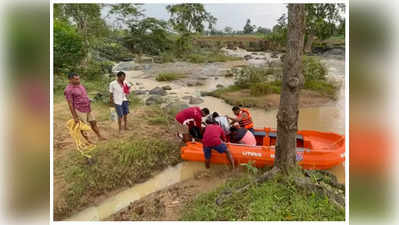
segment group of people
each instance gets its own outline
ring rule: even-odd
[[[183,110],[176,115],[177,129],[178,127],[177,135],[186,141],[192,137],[196,140],[202,142],[206,166],[209,169],[212,150],[216,150],[220,153],[226,153],[228,159],[234,168],[234,161],[230,152],[225,144],[227,142],[238,143],[252,146],[256,146],[256,140],[254,134],[254,124],[252,120],[251,115],[247,109],[234,106],[232,110],[236,117],[222,116],[215,112],[211,114],[207,108],[200,109],[199,107],[190,107]],[[81,121],[85,121],[89,123],[99,140],[107,140],[100,133],[96,121],[95,116],[91,109],[91,103],[84,86],[80,82],[80,78],[78,74],[71,72],[68,76],[70,83],[65,87],[64,94],[73,118],[77,124]],[[116,79],[109,84],[110,103],[117,113],[119,132],[122,132],[122,122],[124,130],[129,130],[127,123],[127,116],[129,113],[129,104],[128,97],[131,86],[125,81],[126,75],[123,71],[117,73]],[[82,131],[82,136],[90,143],[88,136]],[[208,117],[203,124],[202,117]]]
[[[75,120],[75,124],[79,124],[79,121],[84,121],[90,124],[91,128],[96,134],[99,140],[107,140],[100,133],[96,121],[95,116],[91,109],[91,102],[88,96],[85,88],[80,82],[80,77],[76,72],[68,74],[69,83],[66,87],[64,91],[64,95],[68,103],[69,108],[73,118]],[[130,85],[125,81],[126,75],[124,72],[121,71],[117,73],[116,79],[109,84],[110,101],[110,105],[115,108],[115,110],[118,116],[118,124],[119,132],[123,131],[122,130],[122,120],[123,122],[123,130],[129,130],[127,123],[127,116],[129,113],[129,105],[128,96],[130,92],[131,85]],[[82,131],[82,136],[90,143],[92,143],[86,133]]]
[[[247,109],[234,106],[232,110],[236,117],[224,116],[219,115],[217,112],[210,113],[208,108],[190,107],[179,112],[176,116],[176,121],[178,129],[177,132],[177,136],[185,141],[189,141],[190,137],[202,142],[205,159],[205,164],[206,168],[210,168],[210,161],[212,153],[212,149],[220,153],[225,153],[232,167],[234,168],[234,160],[225,143],[227,142],[243,144],[251,146],[256,146],[256,140],[254,134],[254,124],[251,115]],[[204,124],[202,121],[202,117],[207,117]]]

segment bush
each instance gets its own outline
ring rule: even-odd
[[[167,73],[162,73],[158,74],[158,76],[156,78],[157,81],[171,81],[183,78],[186,76],[182,74],[180,74],[169,72],[170,73],[165,72]]]
[[[316,91],[325,96],[332,97],[330,98],[335,98],[336,89],[338,89],[333,85],[331,84],[326,81],[316,81],[312,80],[314,81],[309,81],[305,82],[304,86],[304,90],[305,89]]]
[[[54,23],[54,49],[53,53],[54,59],[54,69],[56,73],[61,73],[66,72],[75,68],[81,61],[86,55],[83,46],[83,40],[76,30],[73,26],[66,22],[55,20]]]
[[[269,72],[268,69],[263,68],[249,67],[245,67],[240,70],[236,72],[235,78],[236,80],[235,84],[240,87],[244,88],[248,88],[252,85],[250,84],[258,83],[266,81],[266,77]]]
[[[281,89],[281,81],[272,81],[274,82],[262,83],[255,83],[251,85],[250,90],[250,94],[253,96],[260,96],[274,93],[279,94]]]
[[[325,80],[326,78],[326,70],[324,66],[323,66],[318,58],[313,56],[304,56],[303,59],[303,63],[304,67],[303,72],[305,80],[305,82],[317,80]]]
[[[166,52],[161,52],[160,55],[160,59],[161,63],[175,62],[176,58],[175,54],[173,52],[169,51],[164,51]]]

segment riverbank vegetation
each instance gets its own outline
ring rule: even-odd
[[[209,93],[204,93],[207,95],[224,99],[228,103],[234,105],[242,105],[248,107],[256,107],[268,109],[277,108],[279,101],[278,96],[281,90],[281,85],[282,67],[280,65],[273,67],[252,67],[250,66],[233,69],[233,73],[235,77],[235,84],[228,87],[218,89]],[[301,102],[309,102],[309,98],[316,98],[320,99],[324,98],[325,102],[336,99],[336,93],[339,87],[335,84],[328,81],[326,75],[327,75],[325,66],[322,64],[317,56],[304,56],[303,59],[304,68],[303,72],[305,81],[303,89],[301,92]]]
[[[54,94],[54,164],[54,216],[55,220],[62,220],[89,206],[108,194],[143,181],[151,177],[155,172],[176,164],[181,161],[180,156],[179,142],[169,129],[173,129],[173,115],[169,115],[166,110],[161,109],[159,105],[145,106],[138,97],[130,97],[130,111],[135,115],[129,118],[128,123],[131,130],[118,135],[116,122],[109,121],[109,97],[98,96],[96,91],[106,86],[106,78],[102,81],[94,81],[82,79],[82,83],[89,91],[89,97],[93,99],[92,108],[102,133],[109,140],[97,142],[96,147],[90,154],[94,163],[88,163],[87,159],[77,151],[65,127],[66,122],[70,117],[70,113],[62,91],[66,84],[66,78],[65,83],[59,82]],[[89,134],[90,140],[95,141],[95,135]],[[154,137],[163,136],[162,140]]]
[[[188,221],[345,221],[345,210],[330,202],[327,196],[316,191],[309,193],[300,189],[290,182],[284,183],[279,182],[277,177],[273,180],[260,184],[251,183],[254,175],[261,172],[255,169],[255,173],[251,176],[243,176],[240,178],[234,178],[222,185],[212,192],[202,194],[186,205],[182,212],[181,220]],[[331,183],[334,177],[317,172],[311,174],[314,183]],[[216,203],[219,197],[225,195],[225,193],[232,193],[229,199],[220,204]],[[249,183],[251,184],[245,192],[235,192],[240,188]],[[335,192],[343,192],[343,189],[335,188]]]

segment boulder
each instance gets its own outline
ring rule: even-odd
[[[276,52],[272,52],[270,57],[273,58],[278,58],[278,53]]]
[[[182,97],[182,99],[187,100],[192,98],[194,96],[186,96]]]
[[[201,80],[205,80],[209,78],[205,76],[201,76],[196,79]]]
[[[130,71],[135,69],[133,68],[137,65],[133,62],[122,62],[120,63],[113,68],[112,70],[116,72],[123,71]]]
[[[167,86],[163,86],[162,89],[165,90],[172,90],[172,89],[168,84]]]
[[[210,92],[204,91],[200,91],[200,95],[203,96],[209,96]]]
[[[173,115],[175,115],[182,110],[189,107],[190,106],[186,103],[181,101],[178,101],[170,103],[164,107],[165,110]]]
[[[205,84],[199,81],[198,80],[195,84],[195,86],[201,86]]]
[[[217,83],[216,88],[224,88],[224,85],[218,84]]]
[[[189,88],[190,87],[195,86],[196,82],[194,81],[187,81],[186,84]]]
[[[151,95],[150,97],[146,99],[145,104],[148,105],[160,104],[164,102],[164,101],[160,95]]]
[[[216,77],[213,79],[217,80],[220,78]]]
[[[202,98],[198,97],[191,97],[189,103],[190,104],[200,104],[204,102],[204,100]]]
[[[147,93],[149,91],[147,90],[137,90],[133,91],[133,94],[138,95],[143,95]]]
[[[157,87],[149,91],[150,94],[155,95],[159,95],[163,96],[167,94],[165,90],[164,89],[160,87]]]
[[[249,60],[253,58],[251,55],[245,55],[244,58],[245,60]]]

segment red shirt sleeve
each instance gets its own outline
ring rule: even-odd
[[[202,118],[201,111],[198,112],[198,110],[196,114],[195,112],[194,118],[195,122],[195,126],[200,127],[201,127],[202,122]]]
[[[73,98],[72,97],[72,93],[71,89],[67,87],[64,91],[64,95],[67,101],[72,102]]]

